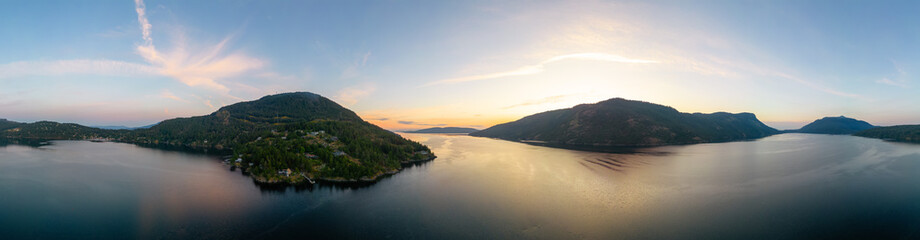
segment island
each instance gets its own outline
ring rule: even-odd
[[[645,102],[616,98],[592,104],[581,104],[571,108],[549,111],[528,116],[516,121],[501,124],[469,134],[473,136],[486,137],[533,143],[547,143],[562,147],[596,146],[623,147],[639,147],[720,142],[755,139],[777,134],[780,132],[764,124],[751,113],[739,113],[735,114],[722,112],[708,114],[696,113],[682,113],[671,107]]]
[[[854,134],[853,135],[857,136],[882,139],[889,141],[920,143],[920,125],[897,125],[899,126],[878,127],[861,131]]]
[[[384,175],[393,174],[401,170],[405,164],[431,160],[436,157],[427,146],[407,139],[363,120],[356,114],[331,100],[316,94],[305,92],[296,92],[266,96],[254,101],[242,102],[223,107],[210,115],[166,120],[147,128],[127,129],[103,129],[83,126],[78,124],[43,121],[32,123],[21,123],[0,119],[0,138],[14,139],[85,140],[121,142],[153,147],[182,148],[216,152],[226,156],[226,163],[242,169],[258,182],[267,183],[290,183],[311,182],[315,179],[342,182],[373,181]]]
[[[467,134],[478,131],[480,130],[472,128],[454,127],[432,127],[434,128],[429,128],[416,130],[412,131],[404,131],[407,133],[424,133],[445,134]]]
[[[847,135],[876,127],[867,122],[843,116],[838,117],[824,117],[804,126],[798,130],[791,131],[789,132],[803,133],[824,134]]]

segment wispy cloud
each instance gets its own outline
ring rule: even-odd
[[[372,53],[371,52],[367,52],[363,57],[361,62],[361,66],[365,66],[368,60]]]
[[[80,74],[120,76],[166,76],[177,80],[189,86],[201,86],[213,90],[218,90],[225,94],[230,90],[218,80],[239,76],[249,71],[259,69],[266,65],[265,61],[239,53],[227,53],[226,48],[233,35],[227,37],[217,44],[205,47],[195,47],[193,52],[188,50],[187,42],[181,41],[177,43],[167,53],[156,48],[152,34],[153,27],[149,20],[145,5],[143,0],[135,0],[137,17],[143,41],[136,47],[136,51],[147,63],[135,63],[102,59],[85,59],[42,61],[20,61],[0,65],[0,79],[28,76],[55,76]],[[183,35],[177,38],[185,40]]]
[[[413,121],[398,121],[398,123],[406,125],[426,126],[445,126],[448,124],[435,124],[421,123]]]
[[[907,81],[901,80],[896,80],[898,81],[892,80],[886,77],[878,80],[876,80],[876,83],[884,84],[894,86],[903,88],[907,88],[909,87],[906,82]]]
[[[344,69],[340,75],[340,79],[350,79],[360,77],[361,73],[360,69],[366,65],[372,53],[368,52],[357,58],[354,62],[350,64]]]
[[[513,76],[530,75],[540,73],[545,70],[546,65],[560,61],[576,59],[579,60],[587,60],[639,64],[658,63],[653,60],[636,59],[605,53],[578,53],[574,54],[562,55],[553,57],[536,64],[520,67],[512,70],[485,74],[438,80],[422,86],[429,86],[445,84],[450,84],[493,79]]]
[[[159,97],[167,99],[169,99],[177,101],[184,102],[188,103],[190,101],[181,98],[173,94],[171,91],[167,90],[163,90],[160,94]]]
[[[372,93],[376,90],[376,86],[372,83],[367,83],[345,88],[341,90],[333,97],[337,102],[346,106],[350,106],[356,103],[361,99],[366,96]]]
[[[897,87],[905,88],[909,88],[908,81],[908,74],[896,61],[892,60],[892,63],[897,73],[896,76],[889,77],[885,77],[875,81],[876,83],[889,85]]]
[[[147,65],[126,62],[107,60],[92,60],[82,59],[80,60],[35,61],[26,61],[14,62],[0,65],[0,79],[35,75],[44,76],[54,76],[80,74],[89,74],[119,76],[132,76],[157,75],[157,69]]]
[[[851,98],[862,100],[871,100],[864,96],[857,94],[849,93],[830,88],[804,79],[799,77],[783,73],[775,72],[774,71],[773,75],[791,80],[792,80],[810,88],[823,92],[834,95]]]
[[[151,34],[152,25],[150,24],[146,15],[146,8],[145,3],[141,0],[135,0],[136,8],[136,12],[138,17],[138,21],[140,25],[143,37],[145,44],[143,45],[153,45]]]
[[[501,109],[509,109],[519,107],[527,106],[544,104],[549,103],[555,103],[560,102],[568,98],[577,95],[575,94],[566,94],[562,95],[559,95],[551,96],[539,99],[532,100],[513,105],[508,106]]]
[[[259,69],[265,65],[264,61],[238,53],[225,53],[225,47],[234,35],[227,36],[220,42],[210,47],[196,48],[202,50],[194,52],[187,52],[187,42],[178,42],[171,51],[166,52],[158,51],[151,36],[152,26],[147,17],[145,5],[142,0],[135,0],[138,20],[142,34],[143,44],[137,45],[136,52],[149,63],[156,67],[161,74],[172,77],[189,86],[201,86],[224,92],[229,91],[226,86],[218,82],[219,79],[236,76],[249,71]]]
[[[16,100],[12,101],[4,102],[0,101],[0,107],[11,107],[20,105],[24,102],[21,100]]]

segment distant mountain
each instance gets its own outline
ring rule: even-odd
[[[110,130],[44,121],[26,124],[0,120],[0,137],[16,139],[104,139],[150,146],[181,147],[200,149],[211,149],[234,154],[227,162],[243,169],[260,182],[302,182],[308,177],[339,181],[373,180],[382,175],[398,172],[404,163],[434,159],[428,147],[378,127],[363,120],[353,112],[324,97],[311,93],[299,92],[266,96],[258,100],[225,106],[210,115],[166,120],[149,128],[132,130]]]
[[[117,125],[119,126],[90,126],[90,127],[102,129],[113,130],[125,130],[134,129],[134,128],[123,126]]]
[[[143,126],[137,127],[130,127],[118,125],[112,126],[90,126],[90,127],[102,129],[111,130],[127,130],[144,129],[149,128],[156,125],[157,124],[152,124],[150,125]]]
[[[769,127],[761,122],[751,113],[734,114],[721,112],[709,114],[693,113],[682,113],[670,107],[644,102],[615,98],[593,104],[582,104],[572,108],[549,111],[525,117],[517,121],[501,124],[470,134],[474,136],[498,138],[515,141],[535,141],[555,144],[603,146],[651,146],[733,141],[759,138],[779,133],[776,129]]]
[[[406,131],[406,133],[470,133],[478,131],[478,129],[471,128],[453,127],[432,127],[434,128],[429,128],[412,131]]]
[[[815,121],[794,132],[805,133],[828,134],[852,134],[864,130],[876,127],[864,121],[863,121],[842,116],[838,117],[826,117]]]
[[[886,140],[904,142],[920,143],[920,125],[898,125],[900,126],[878,127],[869,129],[858,132],[852,135],[858,136],[882,139]]]

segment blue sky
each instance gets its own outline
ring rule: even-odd
[[[281,92],[306,91],[322,94],[350,108],[369,121],[390,129],[408,129],[442,125],[485,127],[539,112],[618,97],[665,104],[686,112],[752,112],[768,124],[780,129],[795,128],[820,117],[846,115],[881,125],[920,123],[920,93],[915,75],[920,66],[918,2],[905,1],[409,1],[10,1],[0,10],[0,118],[22,121],[50,120],[95,125],[143,126],[169,118],[207,114],[224,105]]]

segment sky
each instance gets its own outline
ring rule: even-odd
[[[879,125],[920,124],[920,88],[916,75],[920,72],[920,1],[423,1],[143,1],[10,1],[0,6],[0,118],[25,122],[47,120],[94,125],[144,126],[170,118],[206,115],[223,106],[282,92],[306,91],[323,95],[358,113],[363,119],[393,131],[443,126],[484,128],[540,112],[619,97],[671,106],[682,112],[750,112],[769,125],[779,129],[794,129],[825,116],[848,116]]]

